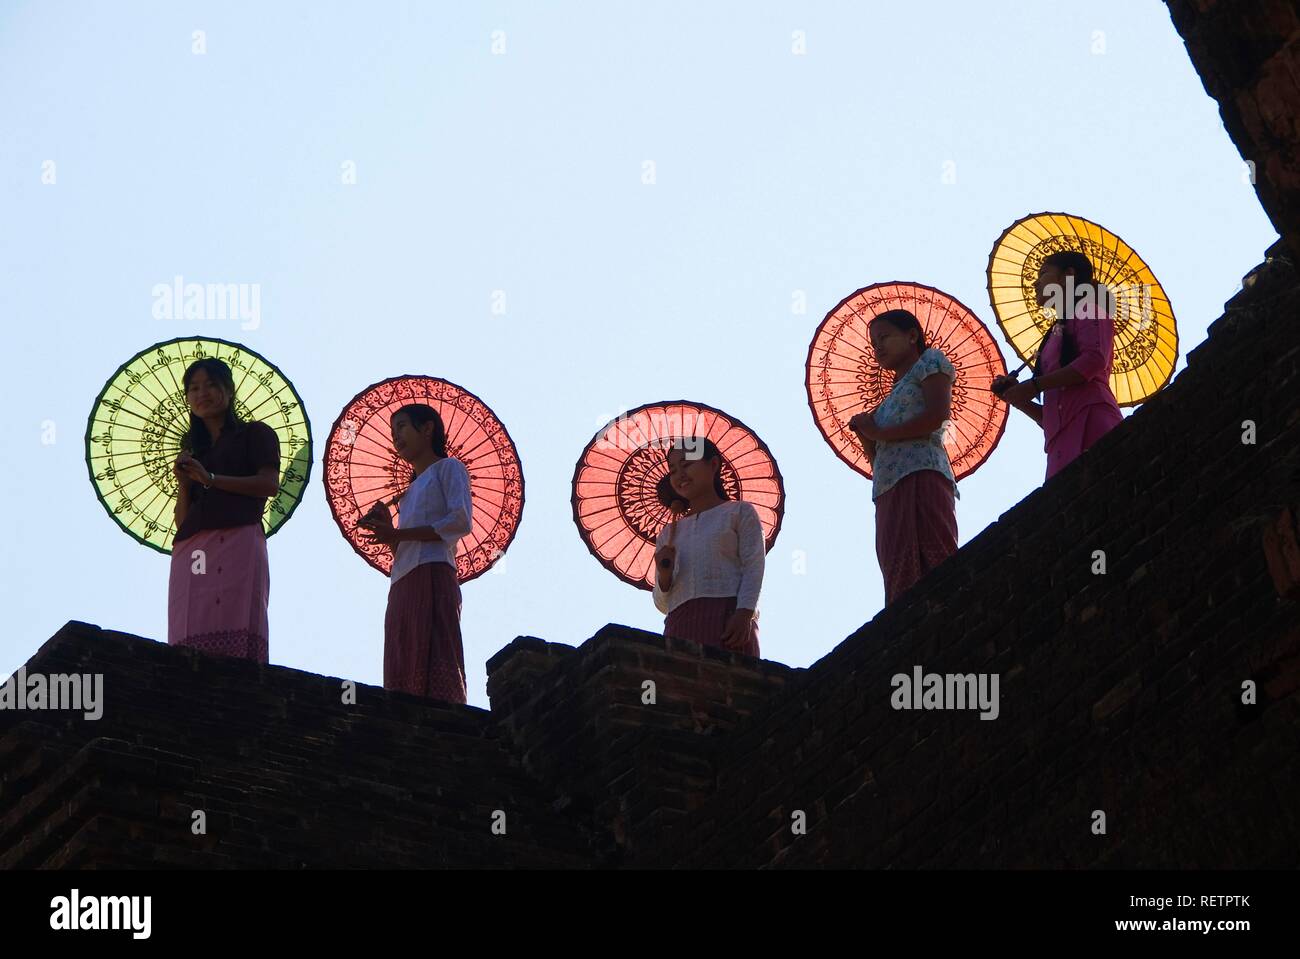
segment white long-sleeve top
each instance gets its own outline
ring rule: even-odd
[[[678,520],[675,540],[676,556],[671,588],[666,591],[660,589],[657,578],[653,588],[653,596],[657,609],[666,614],[689,600],[704,597],[737,597],[737,609],[756,609],[763,579],[765,556],[764,535],[758,513],[752,504],[742,501],[732,500]],[[657,537],[656,550],[668,543],[672,524],[668,524]]]
[[[390,582],[395,582],[418,566],[429,562],[445,562],[455,567],[458,540],[472,531],[472,504],[468,471],[462,462],[451,456],[435,462],[414,478],[400,501],[398,528],[407,529],[424,526],[431,526],[442,539],[435,541],[404,541],[396,545],[394,561],[390,573]]]

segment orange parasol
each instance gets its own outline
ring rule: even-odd
[[[844,299],[827,315],[814,334],[805,370],[809,404],[819,429],[838,457],[867,478],[873,474],[861,443],[847,425],[854,414],[876,407],[888,394],[894,384],[894,373],[877,365],[869,338],[869,322],[877,315],[895,309],[906,309],[916,316],[924,331],[927,344],[941,350],[958,373],[952,389],[952,410],[944,444],[957,480],[973,472],[986,460],[1002,436],[1007,417],[1007,408],[989,391],[993,379],[1006,373],[1006,364],[988,328],[962,303],[937,289],[915,283],[895,281],[864,287]]]
[[[412,468],[392,449],[390,416],[405,404],[425,403],[439,413],[447,430],[447,454],[463,462],[469,473],[473,505],[471,534],[459,540],[456,559],[458,579],[462,584],[484,573],[506,551],[518,528],[524,500],[524,482],[517,450],[500,420],[478,397],[459,386],[437,377],[408,375],[391,378],[366,388],[345,406],[329,434],[324,457],[326,494],[330,509],[346,540],[371,566],[387,575],[394,557],[390,546],[371,542],[358,530],[357,522],[381,498],[393,507],[411,482]]]
[[[599,562],[624,581],[642,589],[651,590],[655,539],[673,514],[658,500],[656,485],[667,472],[666,450],[677,437],[700,437],[712,440],[722,455],[722,480],[729,497],[754,504],[763,526],[766,550],[772,549],[782,521],[784,500],[783,480],[767,445],[738,419],[702,403],[679,400],[648,404],[623,414],[602,429],[585,448],[574,470],[572,503],[574,520],[585,544]]]

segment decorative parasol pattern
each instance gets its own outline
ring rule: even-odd
[[[783,481],[772,454],[764,442],[738,419],[705,404],[681,400],[651,403],[623,414],[599,431],[580,456],[573,477],[573,516],[581,538],[598,561],[622,580],[641,589],[653,589],[652,571],[655,540],[672,515],[659,501],[655,486],[667,472],[666,450],[678,437],[703,437],[712,441],[723,456],[722,481],[729,497],[749,502],[756,508],[764,530],[766,550],[771,550],[780,529],[784,506]]]
[[[847,425],[854,415],[874,408],[886,398],[895,383],[895,373],[878,365],[869,338],[869,324],[876,315],[895,309],[906,309],[916,316],[924,331],[927,344],[942,351],[957,371],[945,444],[955,478],[959,480],[983,464],[1002,437],[1008,410],[989,390],[993,380],[1007,371],[1002,355],[987,327],[963,303],[936,289],[916,283],[893,281],[862,288],[844,299],[828,313],[812,337],[806,367],[806,384],[810,408],[818,429],[840,459],[869,479],[872,471],[861,443]]]
[[[134,539],[163,553],[170,553],[176,530],[174,514],[178,491],[173,466],[190,421],[182,379],[185,369],[196,360],[210,357],[222,360],[232,369],[236,390],[235,413],[240,419],[261,421],[278,433],[282,457],[279,495],[268,501],[262,524],[269,537],[287,521],[302,498],[312,467],[312,446],[309,420],[298,393],[277,367],[247,347],[219,339],[191,337],[157,343],[126,361],[107,381],[91,411],[85,437],[88,470],[98,498],[113,519]]]
[[[431,376],[403,375],[369,386],[347,404],[333,425],[326,444],[324,479],[329,507],[345,539],[368,564],[387,575],[393,563],[392,547],[367,540],[356,523],[381,497],[393,507],[411,482],[413,470],[392,448],[390,416],[407,404],[426,404],[438,412],[447,430],[447,454],[465,464],[470,478],[473,512],[471,533],[459,541],[456,560],[458,580],[463,583],[482,575],[504,554],[518,530],[524,502],[524,480],[517,449],[501,421],[476,395],[449,381]]]
[[[1121,238],[1089,220],[1065,213],[1039,213],[1019,220],[1002,233],[991,252],[987,271],[990,300],[1002,331],[1020,358],[1029,362],[1035,355],[1056,318],[1037,304],[1034,285],[1046,256],[1066,250],[1083,252],[1093,264],[1095,280],[1107,285],[1114,296],[1114,355],[1110,386],[1120,406],[1133,406],[1147,399],[1169,382],[1178,356],[1177,327],[1171,304],[1150,268]]]

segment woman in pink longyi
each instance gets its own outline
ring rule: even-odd
[[[899,308],[874,316],[869,323],[869,336],[877,363],[894,375],[890,392],[876,408],[853,415],[848,426],[860,439],[872,467],[872,497],[876,515],[876,550],[884,584],[886,605],[890,605],[957,550],[958,530],[954,506],[959,495],[944,441],[952,410],[952,387],[958,373],[942,351],[927,344],[924,330],[915,314]]]
[[[473,511],[470,478],[464,462],[448,455],[446,427],[437,411],[425,404],[408,404],[390,416],[394,452],[412,466],[413,477],[399,504],[399,525],[394,527],[388,503],[379,499],[358,523],[376,541],[393,547],[394,555],[384,627],[384,688],[461,705],[468,701],[460,620],[462,606],[456,562],[458,542],[473,530]]]
[[[1124,419],[1109,384],[1112,367],[1114,333],[1109,294],[1104,285],[1093,283],[1093,265],[1083,253],[1065,250],[1046,257],[1035,285],[1038,305],[1054,304],[1058,317],[1038,353],[1030,380],[1017,384],[1013,375],[1000,377],[991,385],[994,394],[1030,417],[1043,428],[1048,481]],[[1041,405],[1032,401],[1041,394]]]
[[[269,561],[262,519],[267,499],[279,493],[280,445],[275,430],[262,422],[241,420],[236,414],[236,388],[230,366],[210,356],[191,363],[181,378],[191,422],[173,467],[177,483],[176,524],[169,575],[168,610],[168,644],[265,663],[268,659]]]

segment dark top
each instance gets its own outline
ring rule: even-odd
[[[233,427],[224,427],[214,446],[197,458],[211,473],[228,476],[254,476],[261,466],[280,466],[280,450],[278,437],[274,430],[261,422],[249,421]],[[173,541],[179,542],[203,530],[228,528],[261,523],[266,504],[266,497],[253,497],[221,490],[215,487],[205,489],[199,482],[190,482],[190,507]]]

